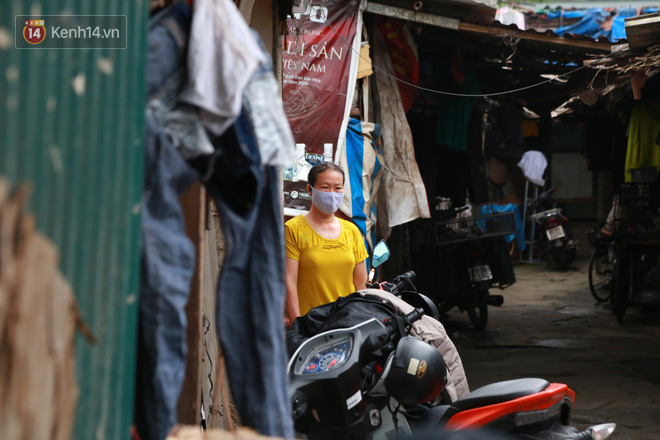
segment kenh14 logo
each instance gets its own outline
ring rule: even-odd
[[[39,44],[45,39],[46,35],[45,20],[24,20],[25,25],[23,31],[23,35],[26,41],[31,44]]]

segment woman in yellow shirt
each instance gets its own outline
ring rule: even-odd
[[[340,297],[364,288],[367,278],[367,274],[365,261],[368,256],[365,246],[358,228],[350,222],[334,216],[343,199],[344,183],[345,179],[343,169],[332,163],[324,162],[314,166],[309,172],[307,189],[312,198],[312,206],[310,211],[287,221],[285,225],[286,269],[286,317],[289,325],[296,318],[307,313],[311,308],[334,301]]]

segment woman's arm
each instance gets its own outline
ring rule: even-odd
[[[288,321],[286,325],[288,327],[296,318],[300,316],[300,311],[297,288],[299,262],[291,258],[285,258],[285,266],[286,272],[285,277],[286,293],[285,316],[286,320]]]
[[[362,261],[355,266],[353,273],[353,280],[354,286],[356,291],[361,290],[366,288],[367,274],[365,261]]]

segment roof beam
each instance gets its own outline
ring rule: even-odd
[[[495,37],[501,37],[510,36],[513,31],[508,28],[475,24],[463,22],[456,19],[423,12],[416,11],[378,3],[368,2],[365,11],[370,13],[433,26],[448,29],[488,35]],[[519,31],[523,39],[543,43],[569,47],[587,49],[599,52],[609,53],[612,45],[611,43],[603,43],[592,40],[572,39],[563,37],[532,32]]]
[[[397,7],[370,2],[368,2],[365,11],[375,14],[428,25],[455,30],[459,30],[459,20],[427,13],[415,11]]]

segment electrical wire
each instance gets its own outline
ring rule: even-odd
[[[534,84],[510,90],[483,94],[468,94],[448,92],[424,87],[402,80],[391,74],[384,69],[376,65],[369,59],[364,57],[357,51],[353,47],[328,21],[326,17],[320,17],[320,8],[317,12],[317,18],[324,18],[323,23],[329,26],[334,33],[355,53],[362,59],[370,64],[374,69],[398,82],[402,83],[423,91],[444,95],[462,97],[487,97],[507,95],[534,88],[550,83],[561,77],[571,75],[589,66],[583,65],[566,73],[559,75],[555,78],[548,79]],[[609,57],[605,56],[592,61],[599,61]]]

